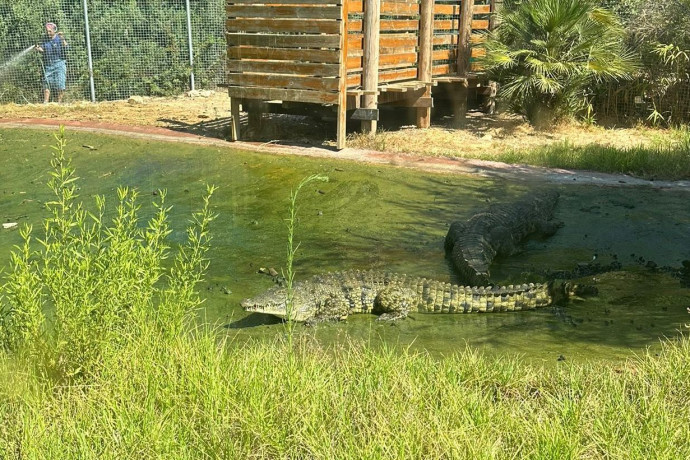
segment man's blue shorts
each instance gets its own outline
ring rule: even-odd
[[[66,60],[58,60],[50,64],[46,65],[45,70],[44,85],[44,89],[56,90],[57,91],[64,91],[66,87]]]

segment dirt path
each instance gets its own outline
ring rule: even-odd
[[[68,130],[115,135],[124,135],[135,138],[169,142],[181,142],[263,152],[281,155],[296,155],[354,161],[402,167],[432,172],[479,175],[489,177],[532,181],[536,180],[554,183],[573,183],[620,187],[627,186],[644,186],[656,188],[669,188],[690,190],[690,181],[651,181],[627,176],[584,171],[575,171],[520,165],[513,165],[490,161],[457,158],[429,157],[407,154],[381,152],[352,148],[347,148],[341,151],[320,147],[289,146],[257,142],[231,142],[159,127],[148,127],[108,122],[61,120],[51,120],[35,118],[15,119],[0,119],[0,128],[32,128],[53,130],[63,124]]]

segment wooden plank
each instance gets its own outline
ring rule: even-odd
[[[341,40],[338,35],[296,35],[274,34],[257,34],[235,33],[227,33],[226,37],[228,45],[235,46],[243,45],[252,46],[282,48],[332,48],[337,49]]]
[[[380,55],[379,60],[379,67],[395,67],[416,66],[417,58],[417,53],[404,53],[402,54],[384,55]],[[348,69],[354,69],[363,67],[363,62],[361,57],[347,57],[347,65]]]
[[[265,5],[303,5],[307,6],[314,5],[338,5],[342,4],[342,0],[262,0],[230,0],[226,2],[226,7],[234,4],[245,5],[253,4],[254,5],[260,4]]]
[[[418,29],[419,23],[417,20],[390,20],[381,20],[381,25],[380,30],[385,32],[394,31],[410,31]],[[362,20],[353,20],[348,23],[348,32],[362,32]]]
[[[277,100],[301,102],[329,104],[338,104],[338,93],[321,92],[315,91],[288,89],[244,87],[228,86],[229,97],[265,100]]]
[[[379,78],[379,88],[381,83],[390,83],[398,81],[410,80],[416,78],[417,74],[417,68],[404,68],[406,69],[390,70],[385,70],[379,71],[378,80]],[[349,88],[361,87],[362,75],[360,74],[350,74],[347,79],[347,84]]]
[[[379,83],[388,83],[416,78],[417,74],[417,68],[408,68],[410,69],[405,69],[389,71],[385,71],[379,72]]]
[[[472,24],[472,29],[475,30],[488,30],[489,28],[489,20],[473,20],[471,24]]]
[[[237,98],[231,97],[231,140],[236,141],[240,139],[241,132],[240,127],[240,102]]]
[[[434,6],[434,15],[459,15],[459,5],[440,4],[436,3]]]
[[[322,76],[327,77],[339,75],[339,64],[333,64],[305,63],[297,62],[271,61],[229,60],[226,65],[227,70],[231,72],[250,72],[313,76]]]
[[[491,12],[491,5],[486,4],[488,5],[475,5],[473,9],[473,14],[477,15],[478,14],[490,14]]]
[[[457,57],[457,49],[443,49],[441,50],[437,50],[433,51],[433,61],[450,60],[455,60]]]
[[[456,34],[447,34],[445,35],[435,35],[432,41],[434,46],[441,45],[456,45],[458,41],[458,38]]]
[[[383,15],[414,16],[419,15],[419,3],[416,1],[390,1],[382,2],[381,10]],[[349,13],[354,14],[359,14],[363,13],[363,1],[359,0],[350,0],[348,3]]]
[[[226,83],[233,86],[252,87],[264,87],[294,89],[300,89],[320,91],[337,91],[339,83],[337,78],[306,77],[304,76],[289,76],[265,74],[230,73],[226,75]]]
[[[276,19],[280,18],[303,19],[328,19],[332,20],[339,19],[340,8],[336,6],[317,6],[313,7],[295,6],[275,6],[263,5],[259,6],[251,5],[231,5],[226,8],[226,13],[228,17],[241,18],[259,18]]]
[[[483,48],[471,48],[471,57],[475,58],[480,57],[482,57],[486,55],[486,50]]]
[[[226,30],[229,32],[255,32],[278,33],[290,33],[290,32],[322,34],[338,34],[340,21],[324,20],[314,20],[308,21],[296,19],[277,19],[273,20],[265,19],[231,19],[226,21]]]
[[[294,49],[259,47],[233,47],[227,47],[227,58],[231,60],[234,59],[252,59],[271,60],[300,61],[320,63],[338,63],[340,54],[339,50]]]
[[[441,64],[443,65],[434,65],[432,68],[432,76],[447,75],[454,74],[456,69],[456,65],[445,64]]]
[[[459,23],[457,19],[436,19],[434,22],[434,28],[436,31],[443,30],[454,30],[459,29]],[[471,29],[476,30],[488,30],[489,26],[489,20],[473,20],[471,23]]]
[[[408,33],[403,33],[399,34],[388,34],[380,35],[379,41],[380,45],[379,49],[382,53],[384,49],[417,47],[416,46],[418,42],[418,38],[416,34]],[[362,50],[362,36],[348,36],[348,48],[350,51],[355,50]]]
[[[404,16],[418,16],[420,11],[419,4],[415,3],[389,2],[383,2],[381,8],[381,15]]]
[[[454,30],[458,29],[459,23],[458,19],[448,20],[440,20],[438,19],[434,21],[434,31],[445,30]]]

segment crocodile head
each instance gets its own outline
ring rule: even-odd
[[[275,316],[284,319],[288,319],[287,296],[287,289],[279,286],[275,286],[254,297],[245,299],[241,303],[242,308],[246,311],[267,314]],[[316,300],[313,296],[309,297],[299,285],[296,285],[293,294],[293,305],[290,314],[291,319],[295,321],[305,321],[315,316],[317,309]]]

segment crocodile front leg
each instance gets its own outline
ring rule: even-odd
[[[410,289],[397,286],[391,286],[381,290],[375,298],[373,312],[375,314],[380,314],[376,321],[392,321],[402,319],[406,317],[411,309],[416,305],[417,301],[416,293]]]
[[[342,293],[338,292],[338,293],[331,292],[324,295],[323,299],[319,303],[314,316],[306,321],[306,325],[314,325],[323,322],[338,321],[342,321],[347,319],[349,312],[349,302]]]

